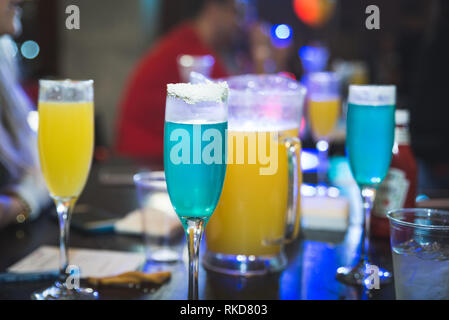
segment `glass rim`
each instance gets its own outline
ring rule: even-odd
[[[365,84],[361,85],[355,84],[350,84],[348,91],[348,104],[352,104],[372,106],[383,106],[388,105],[395,106],[396,104],[397,89],[396,85],[390,84]]]
[[[312,72],[307,76],[309,77],[308,81],[310,81],[313,79],[319,80],[318,81],[318,82],[322,81],[325,82],[323,80],[331,82],[339,82],[343,79],[342,78],[337,72],[331,71],[314,71],[316,72]]]
[[[245,95],[250,95],[254,94],[261,95],[271,95],[280,93],[284,96],[304,96],[307,92],[307,88],[302,84],[298,81],[287,77],[276,74],[244,74],[240,75],[232,76],[228,77],[219,79],[228,82],[229,88],[229,93],[230,97],[234,96]],[[247,84],[251,78],[255,80],[266,79],[274,81],[278,83],[282,81],[287,84],[286,88],[279,87],[261,88],[260,89],[252,88]],[[243,81],[247,79],[246,86],[235,88],[235,82],[239,81]]]
[[[356,89],[360,88],[361,90],[362,88],[366,89],[373,88],[378,89],[382,88],[389,89],[395,89],[396,87],[396,85],[392,84],[350,84],[349,87],[350,89],[351,87]]]
[[[205,66],[212,66],[215,64],[215,60],[213,56],[209,54],[204,55],[194,54],[180,54],[176,57],[178,64],[179,62],[182,66],[186,66],[183,63],[182,59],[186,57],[188,58],[192,58],[192,66],[197,61],[206,62]],[[187,67],[191,66],[191,65],[186,65]]]
[[[81,86],[86,85],[93,84],[95,80],[91,79],[82,80],[68,79],[39,79],[39,85],[45,85],[43,86],[50,85],[61,85],[61,84],[69,86],[73,86],[75,87],[79,85]]]
[[[390,221],[390,223],[394,223],[403,226],[420,229],[436,230],[449,231],[449,225],[428,225],[404,221],[394,216],[396,214],[410,212],[408,213],[427,212],[428,217],[430,213],[434,214],[438,214],[443,216],[447,216],[449,222],[449,211],[439,209],[423,208],[404,208],[402,209],[391,210],[387,212],[387,217]]]

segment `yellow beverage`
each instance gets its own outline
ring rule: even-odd
[[[240,164],[230,158],[239,152],[236,140],[231,141],[231,137],[241,138],[249,133],[246,131],[230,131],[228,135],[228,163],[224,185],[220,200],[216,209],[206,227],[206,235],[208,250],[217,253],[236,255],[272,255],[280,253],[281,245],[269,243],[284,237],[286,218],[288,181],[287,170],[287,152],[284,144],[269,138],[271,132],[253,132],[259,137],[265,135],[267,144],[272,143],[277,150],[277,170],[275,174],[269,175],[260,175],[260,169],[268,167],[258,160],[251,165],[246,157],[244,164]],[[281,142],[282,137],[298,137],[298,128],[284,130],[277,131]],[[243,147],[246,155],[248,151],[248,139]],[[301,183],[301,172],[297,180]],[[296,226],[298,230],[299,218]],[[266,150],[270,150],[267,145]]]
[[[40,161],[42,170],[49,189],[52,196],[61,198],[72,197],[78,197],[83,189],[87,179],[90,168],[93,150],[94,138],[94,117],[93,102],[72,103],[68,102],[39,102],[39,121],[38,140]]]
[[[335,99],[333,100],[327,100],[319,101],[309,100],[308,103],[309,119],[312,131],[316,139],[326,138],[330,136],[334,128],[338,118],[340,111],[340,99]]]

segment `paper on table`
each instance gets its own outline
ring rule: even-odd
[[[162,236],[172,237],[177,235],[183,231],[182,225],[179,219],[176,215],[172,215],[166,212],[152,208],[146,208],[142,210],[136,210],[130,213],[115,223],[114,228],[117,233],[132,234],[142,234],[144,227],[146,233],[151,236],[158,237],[164,237]]]
[[[183,228],[181,223],[171,204],[169,196],[167,192],[148,192],[148,195],[142,196],[141,203],[142,209],[133,211],[115,223],[114,227],[116,232],[128,234],[141,234],[144,232],[153,237],[173,237],[183,232]]]
[[[113,276],[124,272],[137,270],[141,267],[145,260],[145,256],[139,253],[135,253],[105,250],[79,249],[74,248],[69,250],[70,264],[80,267],[81,278],[92,277],[100,277]],[[9,272],[27,273],[28,272],[42,272],[56,270],[58,269],[59,251],[58,247],[46,246],[41,246],[23,259],[8,268]]]

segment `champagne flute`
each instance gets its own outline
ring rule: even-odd
[[[329,143],[332,137],[332,132],[337,122],[340,112],[340,80],[336,73],[332,72],[314,72],[309,75],[307,80],[308,90],[308,112],[310,125],[312,133],[316,141],[316,147],[318,151],[318,159],[317,176],[318,180],[317,187],[317,195],[326,195],[326,187],[328,160],[328,153]]]
[[[40,292],[33,293],[32,298],[39,300],[63,300],[86,299],[98,299],[98,293],[89,288],[79,288],[79,281],[73,281],[69,274],[77,268],[69,265],[68,248],[70,219],[72,210],[86,183],[91,165],[94,143],[93,80],[80,81],[64,80],[60,81],[46,80],[39,80],[39,103],[38,108],[39,114],[38,145],[41,168],[51,196],[55,203],[59,219],[60,237],[60,275],[54,285]]]
[[[370,288],[368,277],[377,270],[380,284],[391,281],[391,273],[371,264],[369,254],[370,237],[369,233],[371,212],[377,188],[386,176],[390,164],[394,139],[395,117],[395,103],[396,87],[391,85],[386,86],[364,85],[351,85],[349,89],[347,123],[346,148],[352,174],[360,189],[363,202],[364,213],[363,238],[361,245],[361,258],[355,267],[340,267],[337,271],[337,279],[345,283],[353,285],[360,285]]]
[[[225,82],[219,83],[206,82],[197,84],[169,84],[167,91],[164,136],[164,166],[168,193],[172,204],[183,225],[186,235],[189,254],[189,283],[188,296],[189,300],[198,300],[198,265],[200,241],[206,224],[216,207],[220,197],[224,181],[226,168],[227,132],[227,105],[228,87]]]

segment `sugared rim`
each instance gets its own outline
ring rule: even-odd
[[[400,225],[415,228],[427,229],[432,230],[438,230],[449,231],[449,224],[444,226],[440,225],[427,225],[416,223],[404,221],[393,216],[393,215],[403,213],[408,213],[427,212],[427,216],[430,217],[430,213],[434,214],[438,214],[447,217],[448,223],[449,223],[449,211],[441,210],[437,209],[423,208],[411,208],[409,209],[406,208],[402,209],[392,210],[387,213],[387,216],[390,221]]]
[[[383,105],[396,105],[396,85],[349,85],[348,103],[362,105],[376,106]]]
[[[209,81],[202,83],[173,83],[167,84],[167,95],[171,97],[177,98],[182,100],[188,104],[194,104],[204,102],[226,102],[229,94],[229,88],[227,82],[215,82]]]

